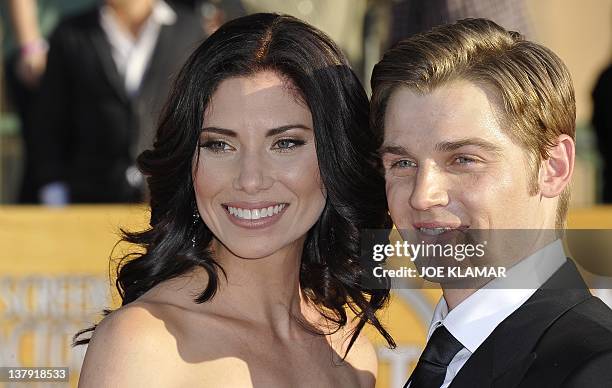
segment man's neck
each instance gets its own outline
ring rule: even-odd
[[[548,239],[542,239],[535,245],[537,248],[530,250],[528,256],[523,259],[506,266],[507,272],[505,277],[492,280],[498,289],[514,289],[518,288],[527,289],[536,289],[542,286],[545,281],[564,264],[566,260],[561,241],[557,239],[549,242]],[[481,288],[490,283],[482,282],[482,284],[474,283],[464,283],[465,287],[457,286],[462,283],[441,283],[442,292],[449,311],[456,307]]]
[[[443,288],[443,296],[445,300],[448,307],[448,311],[450,311],[457,306],[466,299],[477,291],[477,289],[447,289]]]

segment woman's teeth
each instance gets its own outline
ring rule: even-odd
[[[254,209],[245,209],[234,207],[228,206],[228,210],[231,215],[238,218],[242,219],[251,220],[255,220],[271,216],[279,213],[287,204],[280,204],[275,206],[270,206],[266,208]]]

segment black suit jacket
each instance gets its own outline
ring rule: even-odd
[[[35,111],[33,158],[36,163],[37,180],[40,185],[56,181],[66,182],[69,186],[71,202],[133,202],[141,199],[141,187],[128,183],[125,170],[134,165],[137,154],[152,144],[155,122],[168,93],[172,78],[187,57],[204,36],[198,20],[189,11],[173,5],[178,17],[174,25],[162,25],[153,55],[144,76],[138,97],[129,97],[111,55],[111,47],[100,24],[98,8],[62,21],[51,36],[47,70],[42,82],[40,94]]]
[[[499,388],[522,387],[526,388],[553,387],[612,387],[612,311],[599,299],[591,295],[572,261],[568,261],[529,299],[499,325],[468,360],[451,383],[450,388],[465,388],[492,387]]]

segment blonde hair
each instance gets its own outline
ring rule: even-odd
[[[529,189],[531,194],[537,194],[539,163],[549,158],[549,148],[556,146],[558,135],[565,134],[575,140],[575,127],[576,115],[574,91],[569,71],[560,58],[544,46],[525,40],[519,33],[506,30],[488,19],[465,19],[453,24],[440,26],[402,41],[386,52],[383,58],[374,68],[371,80],[373,93],[371,103],[371,125],[381,139],[384,131],[384,117],[387,103],[394,90],[399,87],[405,87],[424,93],[455,80],[467,80],[494,92],[497,97],[503,125],[511,139],[525,149],[531,170]],[[560,196],[557,211],[556,228],[563,228],[569,204],[569,185]]]

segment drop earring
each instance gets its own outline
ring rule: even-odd
[[[199,211],[198,213],[197,207],[194,206],[194,211],[192,215],[193,220],[192,225],[192,237],[191,241],[192,243],[192,247],[195,248],[196,242],[197,224],[200,218]]]

